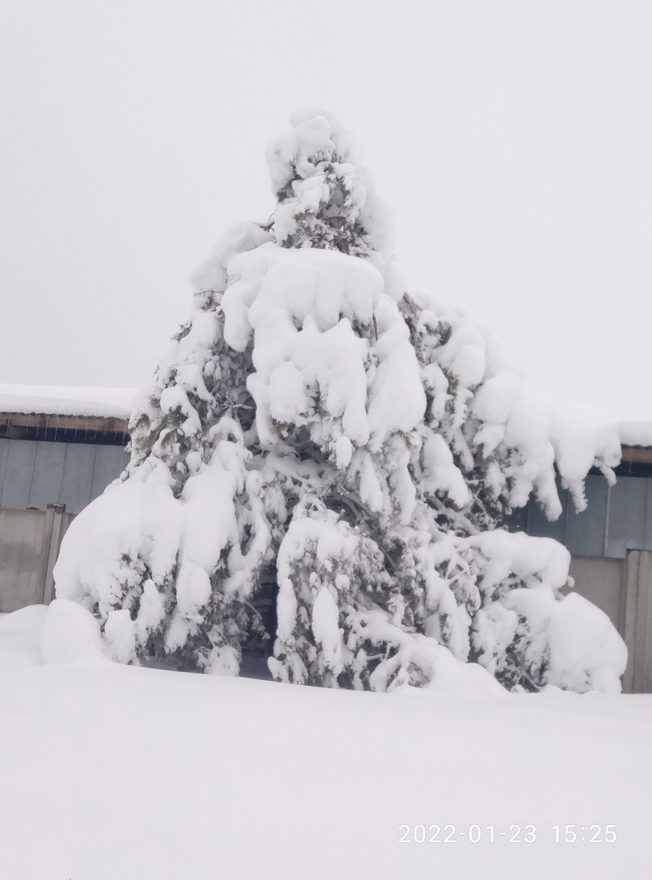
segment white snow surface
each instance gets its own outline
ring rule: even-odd
[[[132,409],[136,392],[130,388],[106,388],[0,384],[0,412],[30,414],[45,414],[110,417],[128,419]]]
[[[649,798],[652,787],[652,696],[575,695],[551,688],[537,695],[512,695],[483,686],[492,679],[479,667],[454,665],[466,682],[437,692],[408,688],[382,694],[289,686],[237,678],[174,673],[99,662],[93,637],[65,663],[69,635],[80,628],[67,602],[0,615],[0,825],[3,831],[2,876],[16,880],[92,878],[96,880],[214,880],[358,878],[428,880],[438,875],[463,880],[499,877],[503,880],[608,880],[649,878]],[[408,825],[413,840],[416,826],[453,826],[455,843],[398,843]],[[535,826],[536,842],[508,843],[510,825]],[[616,842],[588,843],[590,825],[615,826]],[[571,824],[586,840],[555,844],[553,826]],[[468,829],[480,825],[481,842],[470,843]],[[489,842],[488,826],[494,826],[495,843]]]
[[[652,420],[648,421],[644,421],[622,422],[618,423],[618,431],[621,443],[624,446],[652,447]]]
[[[107,662],[100,631],[99,622],[79,603],[63,599],[56,599],[47,607],[40,635],[39,648],[45,662],[52,665],[92,664]]]

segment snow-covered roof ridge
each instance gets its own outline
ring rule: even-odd
[[[132,408],[136,389],[127,388],[82,387],[11,384],[0,384],[0,412],[10,413],[85,416],[128,419]]]

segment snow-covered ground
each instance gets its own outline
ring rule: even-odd
[[[248,880],[424,878],[554,878],[560,880],[649,878],[652,855],[648,828],[652,790],[652,696],[577,696],[555,691],[523,697],[466,686],[460,696],[422,691],[382,694],[324,690],[236,678],[176,673],[123,666],[105,660],[84,609],[59,601],[48,609],[38,606],[0,617],[0,876],[9,880]],[[597,837],[598,841],[554,842],[558,825],[560,836]]]

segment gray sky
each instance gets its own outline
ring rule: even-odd
[[[534,383],[626,417],[652,417],[652,2],[627,0],[476,0],[406,0],[235,0],[105,0],[3,0],[0,38],[2,320],[0,324],[0,382],[82,385],[137,385],[145,381],[171,333],[190,308],[188,275],[227,226],[240,219],[265,219],[273,207],[263,149],[284,128],[293,109],[328,108],[353,132],[380,191],[395,210],[396,253],[409,286],[426,288],[476,314],[498,337],[516,365],[530,373]]]

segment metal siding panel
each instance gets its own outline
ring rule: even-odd
[[[67,513],[78,513],[91,501],[91,492],[97,447],[89,444],[71,444],[67,444],[65,466],[63,476],[63,482],[60,497],[60,503],[65,504]]]
[[[0,441],[0,507],[2,507],[2,499],[6,474],[6,469],[9,447],[10,441],[5,438],[1,438]]]
[[[647,550],[652,550],[652,479],[648,478],[646,481],[646,507],[644,533],[644,548]]]
[[[642,549],[644,542],[647,484],[647,480],[643,477],[619,477],[615,485],[611,490],[609,517],[607,535],[606,556],[616,558],[625,558],[627,549]]]
[[[6,474],[0,506],[5,508],[26,509],[29,502],[30,487],[32,483],[36,454],[36,445],[33,441],[25,440],[10,440],[6,468]]]
[[[514,509],[510,515],[506,517],[503,523],[503,527],[511,531],[523,531],[527,532],[527,507]]]
[[[607,513],[607,499],[609,488],[607,481],[603,476],[589,475],[586,481],[586,488],[587,508],[579,514],[575,509],[572,500],[568,499],[568,506],[566,517],[565,544],[573,556],[599,557],[603,556]]]
[[[117,446],[108,446],[105,445],[96,447],[96,454],[91,491],[91,500],[97,497],[103,492],[107,485],[119,476],[122,470],[124,458],[124,451],[123,447]]]
[[[49,504],[58,504],[59,500],[64,470],[64,462],[66,454],[66,444],[53,442],[40,441],[35,443],[31,441],[36,447],[36,452],[34,472],[29,498],[29,506],[37,507],[45,510]]]
[[[562,490],[560,493],[560,499],[562,503],[562,512],[556,520],[550,521],[535,501],[531,500],[528,505],[528,526],[527,530],[530,535],[540,537],[548,537],[553,538],[563,543],[564,537],[565,522],[568,503],[568,493]]]

